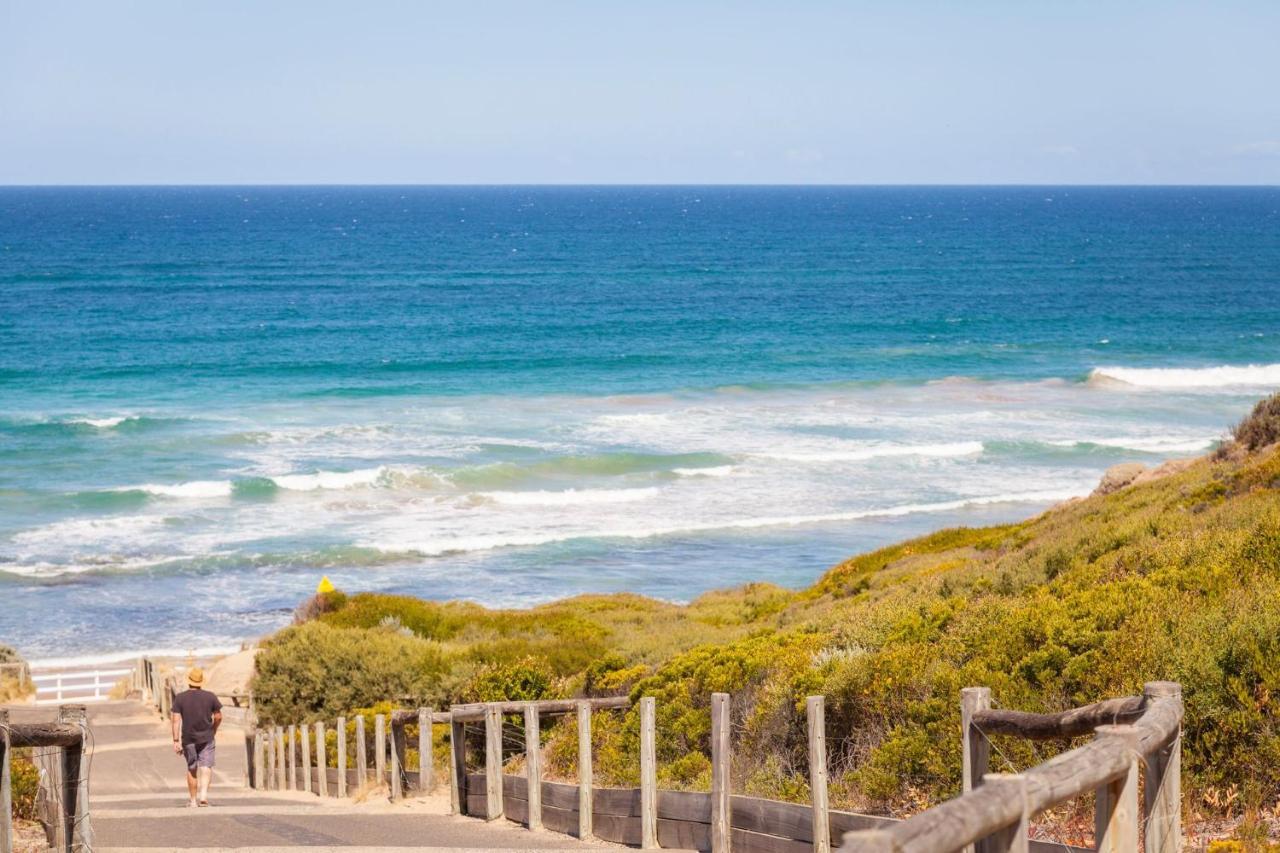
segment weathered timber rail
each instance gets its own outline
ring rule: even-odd
[[[971,848],[980,853],[1014,853],[1028,850],[1028,823],[1038,813],[1090,791],[1096,792],[1094,849],[1108,853],[1177,853],[1181,846],[1180,787],[1180,745],[1183,710],[1180,685],[1170,682],[1147,683],[1142,696],[1103,702],[1054,715],[1028,714],[991,710],[989,689],[967,688],[962,698],[964,794],[893,826],[846,834],[842,850],[846,853],[946,853]],[[1094,734],[1094,740],[1019,774],[988,774],[989,750],[986,735],[992,732],[1038,739]],[[1143,807],[1140,814],[1138,799],[1140,768],[1145,768]]]
[[[843,851],[1071,853],[1085,849],[1029,838],[1029,822],[1038,812],[1091,790],[1098,791],[1098,851],[1174,853],[1180,844],[1179,739],[1182,710],[1179,686],[1162,682],[1148,685],[1143,696],[1113,699],[1052,715],[993,709],[987,688],[967,688],[961,695],[964,795],[907,820],[830,809],[827,788],[827,752],[824,696],[809,697],[805,705],[809,745],[809,803],[790,803],[737,795],[731,792],[730,696],[718,693],[711,698],[711,789],[708,793],[657,789],[656,701],[649,696],[638,701],[640,785],[636,788],[599,787],[593,781],[591,723],[595,713],[633,710],[629,697],[459,704],[444,712],[426,708],[373,715],[372,742],[363,716],[337,718],[333,750],[327,744],[327,723],[257,728],[245,737],[253,788],[299,790],[340,797],[384,786],[392,799],[433,791],[437,781],[432,754],[436,724],[446,727],[449,750],[447,776],[453,813],[490,820],[507,819],[529,827],[646,848],[672,847],[726,853],[832,853],[832,839],[844,839]],[[990,734],[1039,740],[1095,734],[1096,740],[1014,777],[989,773]],[[543,779],[541,723],[553,716],[575,717],[578,736],[577,783]],[[1147,822],[1143,849],[1137,826],[1137,766],[1147,762]],[[418,770],[407,770],[408,727],[417,725]],[[508,758],[522,756],[525,770],[520,776],[503,772]],[[468,767],[469,745],[483,756],[483,768]],[[523,750],[511,748],[509,730],[523,730]]]
[[[93,841],[88,804],[88,768],[86,760],[88,732],[84,705],[63,705],[55,721],[23,724],[10,723],[8,711],[0,707],[0,853],[12,853],[13,846],[11,758],[13,749],[30,748],[37,749],[36,762],[41,767],[45,810],[41,820],[52,829],[50,840],[52,850],[68,853],[91,850]]]

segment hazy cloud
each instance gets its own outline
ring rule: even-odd
[[[788,162],[800,164],[813,164],[822,162],[824,158],[823,152],[818,149],[810,147],[788,148],[785,153],[785,157]]]
[[[1233,154],[1245,156],[1260,156],[1265,157],[1280,156],[1280,140],[1263,140],[1237,145],[1232,150]]]

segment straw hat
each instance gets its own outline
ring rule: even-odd
[[[188,683],[191,687],[198,688],[202,686],[204,679],[204,673],[202,669],[198,667],[194,667],[189,672],[187,677]]]

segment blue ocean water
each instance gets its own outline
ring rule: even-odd
[[[584,591],[632,590],[683,601],[714,587],[761,579],[801,586],[847,554],[940,526],[1013,519],[1090,488],[1108,464],[1204,452],[1259,397],[1280,384],[1280,188],[489,188],[0,188],[0,638],[36,658],[235,643],[276,628],[325,571],[341,586],[518,605]]]

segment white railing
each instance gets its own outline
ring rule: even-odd
[[[134,672],[133,668],[119,668],[99,670],[74,670],[43,674],[32,673],[31,681],[35,687],[35,705],[61,704],[67,701],[86,702],[102,701],[107,699],[111,690],[121,678]]]

